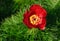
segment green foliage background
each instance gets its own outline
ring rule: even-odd
[[[10,17],[5,18],[5,20],[3,19],[0,26],[0,41],[60,41],[60,0],[13,0],[15,3],[19,3],[16,5],[15,4],[11,3],[13,8],[15,8],[15,9],[13,9],[11,10],[11,13],[9,13],[9,11],[10,9],[7,10],[7,5],[6,8],[4,6],[2,10],[2,7],[0,7],[0,12],[1,14],[0,15],[2,15],[1,18],[3,15],[8,16],[9,15]],[[41,31],[41,30],[37,29],[38,28],[28,29],[28,27],[26,25],[24,25],[22,20],[23,20],[23,14],[24,14],[24,12],[26,11],[26,9],[29,9],[29,8],[32,4],[38,4],[40,5],[47,10],[47,25],[46,25],[46,29],[44,31]],[[12,1],[11,0],[10,1],[9,0],[7,4]],[[18,10],[16,8],[18,8]],[[9,14],[11,14],[10,16]],[[8,14],[8,15],[5,14]],[[15,11],[17,11],[15,12]],[[3,13],[3,12],[5,12]],[[13,13],[15,13],[13,14]],[[6,0],[7,1],[7,0]],[[2,5],[2,4],[1,4]],[[4,4],[5,5],[5,4]],[[18,5],[19,4],[19,5]],[[10,5],[9,5],[10,6]],[[16,7],[17,6],[17,7]],[[18,7],[19,7],[19,8]],[[7,10],[7,11],[6,11]],[[19,11],[18,11],[19,10]],[[14,11],[14,12],[13,11]],[[8,13],[7,12],[8,12]],[[12,13],[13,12],[13,13]]]

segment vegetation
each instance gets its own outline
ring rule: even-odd
[[[2,6],[0,7],[0,12],[2,16],[0,16],[1,17],[3,16],[5,20],[2,20],[1,25],[0,25],[0,41],[60,41],[60,0],[54,0],[52,1],[52,0],[13,0],[13,3],[12,0],[9,1],[8,3],[7,3],[7,0],[6,0],[6,3],[4,3],[4,5],[2,10]],[[42,31],[38,29],[37,28],[29,29],[26,25],[24,25],[24,23],[23,23],[23,15],[26,10],[29,9],[29,8],[32,4],[38,4],[40,5],[47,10],[47,25],[46,25],[46,29],[44,31]],[[12,3],[12,8],[9,8]],[[8,5],[8,7],[6,6],[6,4],[10,4],[10,5]],[[15,9],[15,8],[20,7],[18,9]],[[19,3],[14,5],[14,3]],[[7,16],[7,18],[4,17],[4,16]],[[8,14],[9,16],[5,15]],[[1,5],[3,5],[3,3]],[[4,7],[5,5],[6,7]],[[13,10],[12,8],[14,8]],[[9,2],[11,2],[9,3]],[[15,11],[17,11],[15,12]],[[12,12],[14,12],[12,13]],[[13,14],[13,13],[15,13]],[[10,14],[12,14],[10,15]],[[11,16],[9,17],[9,16]],[[5,1],[4,1],[5,2]],[[19,5],[18,5],[19,4]],[[7,9],[8,8],[8,9]],[[11,10],[10,10],[11,9]],[[19,11],[18,10],[19,10]]]

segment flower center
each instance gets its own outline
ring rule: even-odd
[[[32,15],[31,17],[30,15],[30,20],[31,24],[36,25],[38,25],[40,22],[40,18],[36,15]]]

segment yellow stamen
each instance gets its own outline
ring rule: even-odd
[[[35,25],[39,24],[40,20],[40,18],[36,15],[32,15],[31,17],[30,15],[30,20],[31,24]]]

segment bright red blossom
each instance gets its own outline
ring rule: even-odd
[[[31,6],[29,12],[28,10],[24,13],[24,17],[23,22],[30,28],[38,28],[42,30],[44,30],[46,25],[46,17],[47,13],[45,9],[40,6],[40,5],[35,4]]]

